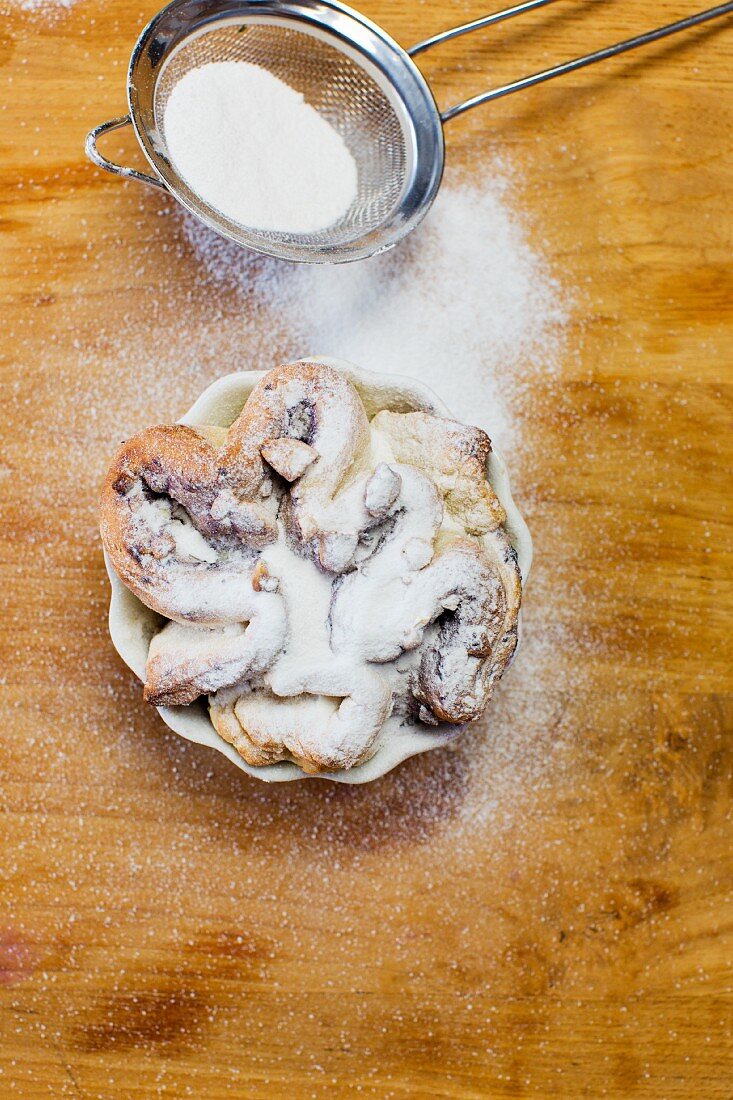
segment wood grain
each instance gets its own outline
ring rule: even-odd
[[[731,830],[731,611],[732,321],[733,27],[729,22],[468,115],[448,131],[450,161],[471,168],[500,153],[517,172],[516,205],[574,301],[570,346],[558,378],[529,384],[522,430],[536,441],[514,480],[538,548],[537,588],[527,595],[527,623],[555,638],[541,611],[551,589],[562,629],[555,678],[536,684],[518,660],[499,702],[495,729],[509,730],[514,714],[535,722],[537,741],[516,757],[521,777],[507,788],[507,765],[491,812],[473,821],[480,734],[456,752],[413,760],[371,789],[347,791],[321,783],[266,789],[163,730],[106,639],[106,585],[94,528],[94,489],[114,441],[130,429],[178,414],[222,367],[216,326],[232,334],[234,300],[185,298],[195,263],[163,198],[103,176],[84,162],[82,137],[90,126],[123,110],[125,68],[135,37],[156,6],[82,0],[50,21],[11,2],[0,32],[0,76],[5,85],[0,166],[3,434],[0,565],[7,602],[0,641],[3,680],[0,773],[0,1095],[81,1098],[306,1096],[723,1098],[733,1096]],[[423,62],[443,105],[486,86],[689,12],[689,2],[633,3],[562,3],[515,25],[452,43]],[[475,3],[370,0],[363,9],[405,44],[482,12]],[[155,356],[181,325],[212,336],[175,375],[155,370]],[[537,773],[530,761],[557,743],[557,757]]]

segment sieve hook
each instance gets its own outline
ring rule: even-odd
[[[85,151],[90,160],[101,168],[111,173],[127,178],[131,178],[163,190],[167,190],[162,182],[154,177],[135,169],[120,165],[105,158],[97,147],[97,139],[106,133],[132,124],[129,114],[105,122],[95,127],[88,133],[85,143]]]
[[[470,98],[449,108],[440,115],[441,121],[445,122],[481,104],[494,100],[617,55],[733,12],[733,0],[661,27],[513,81]],[[546,5],[555,0],[525,0],[525,2],[440,33],[418,43],[407,51],[411,57],[453,38],[496,23]]]

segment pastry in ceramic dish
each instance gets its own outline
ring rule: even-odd
[[[218,732],[254,767],[289,759],[309,773],[353,768],[371,757],[395,723],[425,729],[477,720],[515,649],[522,586],[515,552],[503,527],[505,513],[485,475],[490,442],[484,431],[427,413],[379,411],[370,422],[357,391],[345,377],[328,365],[302,361],[282,366],[263,376],[230,429],[153,426],[125,443],[116,455],[102,489],[100,514],[103,543],[120,578],[142,602],[168,620],[150,642],[144,697],[154,705],[185,705],[207,695],[211,720]]]

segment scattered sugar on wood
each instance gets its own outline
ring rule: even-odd
[[[49,533],[47,518],[74,485],[68,534],[77,543],[76,559],[90,569],[95,563],[94,618],[80,638],[74,630],[58,654],[50,654],[46,675],[62,682],[78,660],[93,676],[94,660],[104,662],[104,676],[130,685],[115,721],[131,727],[151,721],[132,675],[116,669],[102,614],[108,591],[99,567],[95,491],[116,441],[148,423],[177,416],[207,382],[229,370],[270,365],[281,356],[316,351],[349,357],[374,369],[395,370],[425,379],[466,419],[486,427],[494,438],[501,436],[509,465],[521,475],[522,447],[518,420],[511,403],[536,373],[554,373],[567,307],[542,258],[530,248],[506,203],[507,180],[497,174],[481,188],[447,187],[424,231],[399,250],[365,264],[336,269],[292,267],[246,255],[188,221],[184,227],[202,267],[193,267],[196,293],[214,296],[222,284],[234,286],[234,305],[243,315],[232,321],[226,304],[213,307],[214,319],[204,329],[179,325],[187,304],[179,299],[162,323],[157,315],[130,317],[117,333],[86,333],[75,360],[55,376],[55,407],[35,410],[27,431],[37,442],[53,423],[61,426],[67,443],[50,463],[30,505],[39,546]],[[548,720],[540,684],[552,654],[536,648],[536,660],[527,641],[479,730],[467,732],[455,752],[440,753],[411,797],[410,831],[430,833],[434,820],[451,817],[461,828],[513,810],[514,796],[503,805],[503,788],[508,782],[519,789],[547,769],[548,752],[533,748]],[[286,331],[286,348],[279,356],[274,352],[269,318]],[[63,620],[62,609],[49,607],[39,578],[37,596],[45,614]],[[15,382],[14,404],[29,402],[33,375],[29,386]],[[532,638],[531,588],[525,619],[525,636]],[[72,638],[76,643],[71,668],[61,671],[52,662],[71,659]],[[375,799],[373,786],[352,800]],[[261,788],[258,799],[273,799],[273,788]],[[336,828],[331,816],[313,829]],[[491,784],[481,785],[486,766],[492,771]],[[76,570],[63,564],[72,587]],[[366,319],[359,323],[359,303],[364,302]],[[138,257],[141,274],[148,257]],[[396,832],[407,825],[394,820]]]
[[[47,24],[56,22],[63,14],[69,12],[77,0],[3,0],[0,10],[11,11],[16,10],[42,17]]]
[[[513,450],[511,402],[533,373],[554,372],[568,318],[568,303],[544,258],[532,248],[509,203],[512,174],[501,162],[495,162],[479,185],[444,185],[423,227],[396,249],[366,261],[343,265],[287,265],[255,256],[218,237],[190,216],[183,219],[183,230],[211,283],[238,288],[242,294],[276,309],[298,347],[352,361],[367,369],[405,374],[420,379],[436,390],[458,418],[487,428],[499,449]],[[253,342],[254,366],[270,366],[267,338]]]
[[[448,183],[423,229],[397,250],[366,263],[337,268],[293,267],[238,251],[191,220],[161,207],[162,223],[153,241],[117,258],[144,287],[161,246],[185,263],[191,285],[165,283],[117,328],[92,330],[83,316],[74,355],[56,366],[51,404],[31,405],[33,392],[43,383],[45,363],[28,361],[26,377],[17,379],[10,399],[17,411],[28,405],[28,434],[39,448],[48,440],[48,464],[29,504],[29,547],[48,564],[33,573],[33,595],[40,614],[56,626],[57,646],[43,655],[29,651],[35,666],[26,673],[58,687],[52,699],[16,699],[18,709],[36,713],[22,752],[44,749],[27,763],[38,775],[38,807],[50,805],[61,778],[79,785],[81,817],[104,791],[106,808],[135,813],[139,770],[168,778],[172,814],[185,813],[186,798],[219,800],[215,788],[225,782],[240,837],[262,828],[284,831],[283,843],[312,863],[324,882],[335,874],[331,854],[342,847],[352,860],[381,847],[398,854],[401,844],[462,845],[478,831],[511,826],[521,803],[531,804],[551,778],[563,729],[546,689],[558,687],[554,647],[542,646],[543,624],[554,616],[549,585],[539,606],[528,594],[523,648],[483,722],[463,735],[456,748],[409,763],[375,785],[344,790],[316,782],[279,788],[255,785],[211,755],[172,736],[143,705],[139,685],[113,654],[104,623],[107,594],[96,532],[96,488],[116,441],[149,423],[179,416],[206,383],[231,370],[265,366],[299,353],[325,353],[349,358],[369,368],[401,372],[427,381],[464,419],[481,424],[499,442],[522,487],[521,397],[534,376],[554,375],[569,307],[545,260],[530,245],[510,205],[511,173],[499,165],[477,186]],[[146,853],[145,862],[175,895],[181,881],[171,851]],[[79,721],[79,741],[72,743],[54,731],[52,713],[63,706]],[[111,262],[113,237],[89,243],[90,264]],[[18,631],[17,663],[29,659],[21,639],[28,628],[24,604],[13,615]],[[69,593],[69,602],[60,607],[47,590],[49,569]],[[188,324],[187,307],[206,295],[208,322]],[[80,702],[74,685],[81,674],[87,685],[98,684],[93,706]],[[307,817],[307,834],[289,835],[289,814]],[[65,305],[68,328],[78,323],[74,298]],[[59,536],[76,547],[70,557],[54,549]],[[18,577],[27,576],[28,562],[18,561]],[[70,499],[60,522],[55,510]],[[545,570],[540,549],[537,577]]]
[[[317,974],[324,989],[365,991],[339,1037],[345,1050],[375,1018],[392,1036],[431,1013],[418,994],[422,975],[439,956],[457,1019],[470,1017],[477,1044],[491,1044],[491,996],[510,996],[516,975],[529,967],[508,916],[492,906],[491,881],[530,919],[543,952],[552,926],[552,887],[541,871],[563,834],[554,816],[564,797],[568,757],[595,750],[577,743],[599,646],[577,630],[586,613],[584,589],[572,578],[573,522],[547,524],[542,500],[551,499],[530,427],[540,417],[560,430],[567,411],[554,387],[564,344],[569,302],[512,211],[508,176],[500,173],[473,189],[451,181],[423,230],[401,249],[362,266],[335,270],[294,269],[236,252],[162,205],[157,229],[133,246],[104,235],[89,240],[89,283],[97,266],[122,263],[141,288],[134,313],[101,329],[83,297],[66,297],[53,346],[40,349],[32,330],[33,310],[17,322],[26,326],[27,360],[8,397],[14,416],[27,425],[27,437],[9,440],[6,486],[17,495],[19,470],[35,491],[22,490],[27,526],[18,533],[17,578],[6,618],[4,685],[9,736],[0,767],[0,796],[9,830],[2,873],[5,919],[28,949],[8,957],[34,960],[32,976],[17,983],[17,1006],[41,1013],[37,1038],[112,1058],[139,1051],[147,1083],[165,1095],[197,1095],[196,1083],[182,1083],[164,1057],[215,1042],[242,1048],[265,1075],[277,1060],[273,1043],[319,1073],[311,1050],[291,1051],[290,1036],[320,1027],[288,990]],[[508,459],[518,500],[535,532],[538,556],[526,599],[522,648],[482,722],[466,731],[453,749],[418,757],[370,786],[348,789],[322,781],[267,787],[242,775],[218,755],[175,737],[142,702],[140,686],[113,652],[106,629],[107,588],[96,531],[96,488],[117,441],[149,423],[179,416],[206,384],[230,370],[265,366],[301,353],[329,353],[426,379],[458,414],[489,429]],[[282,1004],[282,1029],[261,1049],[261,992],[250,997],[246,1022],[238,1011],[243,977]],[[393,1006],[378,997],[381,965],[402,976],[405,995]],[[478,953],[496,977],[497,990],[473,989],[470,977]],[[362,1074],[365,1095],[390,1095],[384,1057],[381,1078],[371,1087],[369,1069]],[[68,1014],[68,983],[88,993],[88,1008]],[[235,1066],[217,1083],[236,1095],[243,1088]],[[42,652],[30,642],[42,621],[52,642]],[[156,966],[173,956],[177,972],[168,979]],[[207,982],[219,978],[217,1003],[207,1000]],[[39,466],[25,467],[30,437]],[[123,953],[124,970],[104,970]],[[37,277],[41,256],[27,260]]]

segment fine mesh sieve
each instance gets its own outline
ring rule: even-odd
[[[288,260],[318,262],[342,262],[366,257],[392,247],[420,222],[429,209],[440,185],[444,160],[443,123],[478,104],[487,102],[733,11],[733,1],[473,97],[440,114],[430,89],[412,58],[442,41],[546,5],[554,0],[530,0],[435,36],[405,51],[377,26],[334,0],[174,0],[145,27],[133,51],[128,76],[129,114],[97,126],[87,137],[86,151],[91,160],[108,171],[169,190],[186,208],[218,233],[250,249]],[[165,105],[175,84],[190,70],[213,61],[246,61],[267,69],[301,94],[340,134],[357,162],[357,194],[345,216],[324,230],[308,233],[275,232],[233,222],[190,188],[169,156],[165,130]],[[155,177],[108,161],[96,148],[100,135],[131,123]]]

